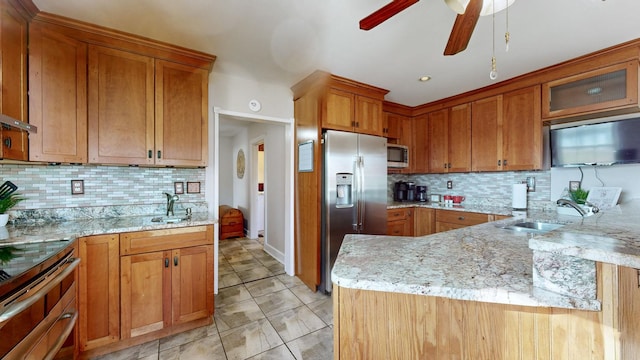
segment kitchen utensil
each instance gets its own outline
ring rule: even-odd
[[[453,203],[459,204],[460,203],[465,200],[465,197],[463,196],[452,196]]]
[[[2,200],[6,198],[12,194],[16,191],[18,187],[10,181],[6,181],[1,185],[0,186],[0,200]]]

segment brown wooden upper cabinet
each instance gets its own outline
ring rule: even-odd
[[[29,122],[37,127],[38,131],[30,135],[30,161],[52,162],[87,163],[87,102],[86,98],[87,84],[87,44],[83,42],[55,31],[39,21],[33,21],[29,28]]]
[[[467,172],[471,170],[471,108],[470,104],[463,104],[454,107],[440,110],[429,114],[428,121],[430,146],[429,149],[429,173]]]
[[[542,119],[547,120],[559,119],[608,111],[629,112],[638,110],[638,60],[635,60],[613,65],[559,79],[547,82],[542,85]]]
[[[472,171],[508,171],[541,169],[543,165],[542,152],[542,124],[540,116],[540,86],[533,86],[473,102],[472,107]]]
[[[340,89],[330,88],[327,93],[326,98],[326,115],[323,120],[323,128],[368,134],[380,136],[384,136],[384,129],[382,109],[382,100],[371,98]]]
[[[30,160],[51,162],[202,167],[207,165],[207,132],[208,75],[215,56],[154,42],[147,39],[137,42],[136,37],[96,27],[87,32],[87,24],[76,24],[70,19],[59,20],[55,15],[38,14],[30,26],[29,78],[30,82],[30,122],[38,127],[38,133],[30,138]]]
[[[429,169],[429,161],[430,147],[428,123],[428,115],[422,115],[413,118],[412,125],[412,147],[410,155],[410,168],[412,173],[427,173]]]
[[[0,113],[21,121],[28,122],[27,109],[27,35],[28,21],[23,9],[19,9],[18,4],[5,0],[1,0],[0,5],[0,77],[1,81],[0,92]],[[2,125],[0,129],[1,140],[0,153],[0,159],[28,160],[28,136],[26,131]]]
[[[207,116],[206,111],[208,74],[206,70],[154,59],[150,57],[99,46],[89,46],[89,162],[142,165],[205,166],[207,161]]]

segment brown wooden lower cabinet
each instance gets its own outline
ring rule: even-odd
[[[598,264],[598,297],[602,302],[602,312],[520,306],[459,300],[437,297],[351,289],[334,286],[334,359],[474,359],[510,360],[539,359],[563,360],[568,359],[636,359],[640,351],[640,335],[638,318],[640,314],[640,291],[638,287],[638,271],[609,264]]]
[[[442,232],[488,222],[491,215],[480,213],[467,212],[452,210],[442,210],[438,209],[436,212],[435,232]]]
[[[413,207],[390,209],[387,210],[387,235],[394,236],[422,236],[429,235],[434,233],[447,231],[506,218],[510,216],[469,212],[453,210],[444,210],[417,206]]]
[[[414,236],[420,236],[429,235],[435,232],[435,215],[437,210],[431,208],[416,207],[414,210]]]
[[[80,239],[79,251],[81,259],[79,278],[79,323],[78,328],[81,352],[88,351],[80,357],[88,357],[149,341],[181,331],[211,323],[214,310],[213,226],[209,225],[85,237]]]
[[[414,207],[406,207],[408,208],[387,209],[387,235],[394,236],[414,236],[413,229],[414,231],[414,220],[413,215]]]

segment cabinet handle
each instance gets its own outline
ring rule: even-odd
[[[359,122],[356,121],[355,123],[355,127],[359,127]]]
[[[444,169],[447,169],[447,163],[444,163]]]
[[[8,137],[4,139],[4,144],[7,148],[11,149],[12,143],[12,141],[10,137]]]
[[[151,159],[153,155],[152,154],[152,150],[148,150],[148,158]]]
[[[451,164],[449,163],[447,164],[449,169],[451,168]]]
[[[461,216],[457,218],[459,219],[457,220],[462,220],[460,221],[465,220],[465,217]]]
[[[169,258],[165,258],[165,268],[168,268],[169,266]]]
[[[503,165],[506,166],[507,166],[507,159],[504,159],[503,161]]]
[[[178,257],[176,256],[174,256],[174,266],[178,266]]]
[[[501,166],[501,160],[498,160],[498,166]]]
[[[157,158],[160,159],[161,157],[161,150],[158,150],[157,153]]]

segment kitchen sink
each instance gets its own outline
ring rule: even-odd
[[[181,217],[162,217],[158,216],[160,217],[155,217],[151,219],[152,222],[165,223],[176,223],[181,222],[187,220],[187,218]]]
[[[565,225],[562,224],[532,221],[521,221],[523,222],[512,223],[501,227],[503,228],[516,231],[536,233],[545,233],[550,231],[555,230]]]

